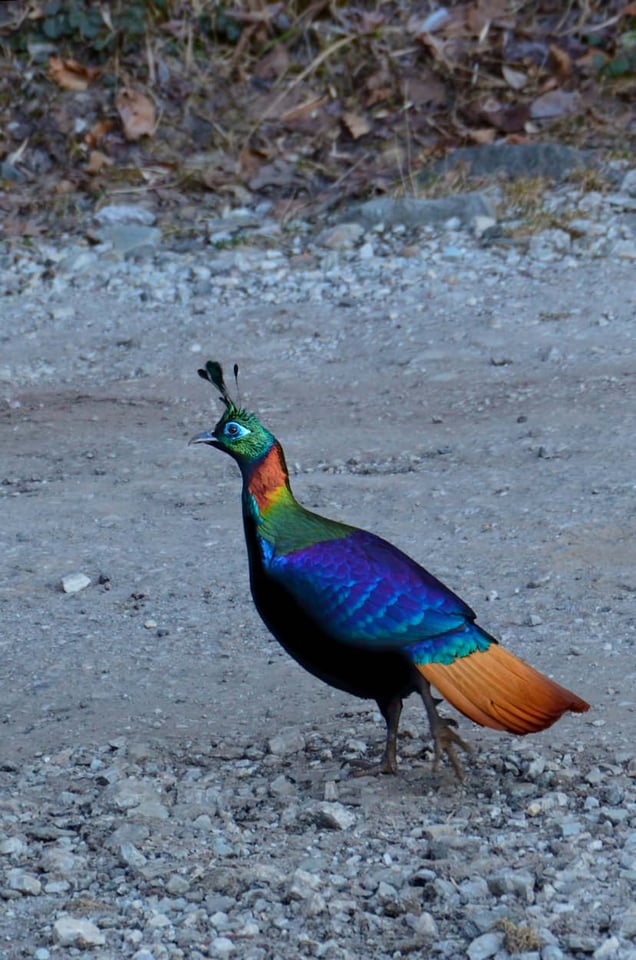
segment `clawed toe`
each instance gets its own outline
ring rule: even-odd
[[[437,702],[430,692],[430,685],[419,675],[416,679],[418,688],[428,715],[434,746],[433,773],[438,773],[440,760],[445,755],[450,762],[459,781],[464,780],[464,772],[457,756],[455,748],[458,747],[468,754],[472,754],[472,749],[455,731],[457,724],[455,720],[442,718],[437,711]]]
[[[434,749],[433,772],[437,774],[440,761],[444,755],[448,758],[458,779],[463,780],[465,775],[455,749],[456,745],[468,754],[472,754],[472,748],[452,729],[450,721],[438,717],[438,721],[433,731]]]
[[[391,764],[388,760],[384,759],[379,763],[374,763],[358,759],[349,761],[350,766],[355,768],[352,772],[353,777],[371,776],[380,775],[396,775],[398,771],[397,764]]]
[[[357,758],[349,760],[349,765],[353,768],[352,775],[354,777],[381,775],[396,775],[398,771],[397,757],[394,750],[389,749],[385,751],[383,756],[379,763],[365,760],[361,758]]]

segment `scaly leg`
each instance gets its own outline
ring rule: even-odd
[[[435,700],[430,691],[430,684],[418,673],[416,680],[417,688],[423,701],[428,717],[434,745],[433,773],[437,773],[440,760],[444,754],[448,757],[459,780],[464,780],[464,772],[455,752],[455,746],[459,747],[467,753],[472,753],[472,749],[452,728],[453,722],[440,717],[437,711]]]
[[[363,760],[357,760],[351,761],[351,765],[359,768],[353,776],[363,776],[377,774],[395,775],[398,771],[397,756],[397,742],[399,722],[402,709],[402,700],[399,696],[387,701],[377,701],[380,710],[385,720],[387,729],[385,747],[382,758],[379,764],[371,764]]]
[[[399,722],[402,710],[402,699],[397,697],[386,703],[377,702],[379,707],[385,720],[387,728],[385,747],[382,759],[380,763],[380,772],[387,774],[397,774],[398,769],[397,758],[397,742]]]

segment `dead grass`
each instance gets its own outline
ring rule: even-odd
[[[507,951],[512,955],[539,950],[543,943],[534,930],[529,925],[521,923],[516,923],[507,918],[503,918],[499,923],[500,928],[504,931],[504,945]]]
[[[0,157],[12,158],[25,177],[20,188],[47,197],[62,178],[79,191],[105,196],[126,182],[162,192],[163,203],[179,203],[179,191],[200,192],[243,203],[256,194],[272,198],[280,211],[332,206],[347,199],[385,192],[433,197],[479,185],[459,170],[422,186],[420,175],[429,162],[457,145],[546,138],[630,152],[634,131],[626,119],[635,88],[628,75],[606,81],[601,71],[618,62],[622,37],[634,26],[619,0],[572,0],[554,15],[554,5],[519,4],[516,0],[448,0],[446,17],[433,24],[428,13],[396,1],[350,5],[319,0],[281,5],[245,0],[226,7],[210,0],[117,3],[101,8],[98,42],[68,31],[51,39],[52,21],[44,0],[32,0],[26,17],[22,3],[3,3],[0,32],[5,57],[0,76]],[[122,87],[142,91],[157,108],[158,129],[134,142],[127,138],[114,103]],[[540,216],[532,184],[524,184],[513,199],[530,218]],[[547,94],[557,98],[556,113],[543,121],[530,118],[531,107]],[[60,16],[72,10],[94,18],[97,8],[86,0],[62,0]],[[54,51],[62,67],[51,77],[44,49]],[[210,154],[211,161],[194,170],[188,163],[193,154]],[[88,162],[95,150],[105,158],[97,169]],[[52,168],[43,172],[42,151],[52,157]],[[83,91],[58,84],[86,83]],[[4,192],[5,203],[11,205],[12,192]]]

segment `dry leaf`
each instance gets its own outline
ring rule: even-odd
[[[372,91],[364,102],[364,106],[368,108],[387,100],[393,95],[393,89],[389,87],[384,88],[377,88]]]
[[[348,111],[343,113],[341,118],[343,123],[346,127],[354,140],[356,140],[370,132],[371,128],[370,124],[365,116]]]
[[[430,109],[434,107],[443,106],[447,103],[448,93],[444,83],[430,70],[425,67],[420,67],[418,71],[404,71],[402,75],[402,92],[404,102],[411,104],[417,109]]]
[[[476,115],[501,131],[507,133],[511,133],[523,130],[525,124],[529,117],[529,110],[527,105],[522,103],[512,104],[501,103],[493,98],[487,98],[486,100],[473,106],[473,111],[476,107]]]
[[[94,148],[107,133],[113,128],[114,122],[113,120],[101,120],[93,124],[84,136],[84,141],[89,148]]]
[[[247,180],[256,176],[266,160],[266,155],[262,152],[245,147],[241,151],[239,157],[240,173],[243,178]]]
[[[578,71],[585,75],[593,76],[598,74],[606,65],[610,60],[609,55],[602,51],[594,48],[584,54],[576,60],[576,66]]]
[[[356,31],[359,34],[366,34],[373,33],[379,29],[385,22],[385,16],[378,11],[358,11],[359,20]]]
[[[280,14],[285,5],[282,3],[274,3],[260,9],[252,10],[244,10],[239,6],[235,6],[231,11],[232,18],[245,23],[265,23],[270,21]]]
[[[93,80],[101,74],[100,68],[91,68],[85,67],[73,59],[64,60],[57,56],[49,56],[48,76],[63,89],[75,91],[84,91]]]
[[[283,43],[277,43],[256,65],[253,72],[255,77],[265,80],[275,80],[285,75],[289,66],[289,54],[286,47]]]
[[[476,4],[467,8],[465,12],[467,29],[478,38],[481,44],[486,39],[494,22],[503,19],[508,12],[509,3],[505,0],[479,0]]]
[[[156,128],[156,114],[154,104],[145,94],[131,88],[124,87],[118,93],[115,100],[115,105],[122,122],[125,137],[131,141],[135,141],[146,135],[152,136]]]
[[[280,114],[280,120],[286,122],[293,122],[297,120],[313,114],[323,106],[327,102],[327,97],[312,96],[307,100],[294,106]]]
[[[97,150],[91,150],[89,156],[85,169],[90,175],[95,175],[101,172],[105,168],[113,165],[113,160],[101,151]]]
[[[565,79],[570,75],[572,66],[571,59],[568,53],[556,44],[551,44],[549,50],[549,57],[551,66],[560,79]]]
[[[72,181],[64,178],[56,182],[54,189],[54,193],[57,195],[67,195],[73,192],[76,188]]]

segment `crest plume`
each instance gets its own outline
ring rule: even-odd
[[[220,363],[216,361],[207,361],[204,368],[200,368],[198,371],[199,376],[208,381],[220,391],[220,398],[228,409],[234,408],[235,405],[228,391],[224,380],[222,367]],[[237,378],[238,372],[238,364],[234,364],[234,376],[238,386],[238,382]]]

